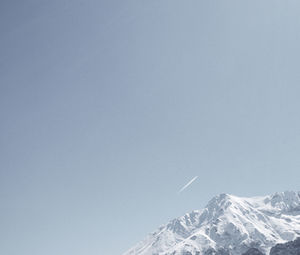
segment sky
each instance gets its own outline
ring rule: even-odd
[[[0,5],[0,234],[0,254],[13,255],[120,255],[162,224],[191,210],[203,208],[212,197],[220,193],[227,193],[242,196],[259,196],[287,190],[299,190],[300,169],[300,84],[300,2],[296,0],[249,0],[244,1],[164,0],[139,1],[117,0],[1,0]],[[180,193],[181,188],[196,176],[199,177]]]

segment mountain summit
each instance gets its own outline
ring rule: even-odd
[[[167,224],[162,226],[156,231],[150,234],[142,241],[128,251],[124,255],[225,255],[240,255],[247,252],[250,249],[266,253],[276,244],[294,240],[300,235],[300,192],[287,191],[267,196],[246,198],[225,194],[221,194],[213,198],[203,210],[195,210],[171,221]]]

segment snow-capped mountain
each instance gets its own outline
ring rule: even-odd
[[[268,196],[247,198],[224,194],[219,195],[213,198],[203,210],[196,210],[181,217],[177,218],[162,226],[156,231],[150,234],[142,241],[128,251],[123,255],[205,255],[220,254],[240,255],[246,252],[251,248],[256,248],[266,254],[275,244],[295,240],[300,234],[300,192],[288,192],[278,193]]]

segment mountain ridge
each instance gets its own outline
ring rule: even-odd
[[[200,255],[205,254],[222,254],[239,255],[245,253],[251,248],[255,248],[265,253],[269,251],[274,244],[291,241],[300,236],[300,192],[288,191],[273,194],[273,195],[254,197],[240,197],[223,193],[212,198],[204,209],[200,210],[195,210],[180,217],[174,219],[165,225],[163,225],[156,231],[148,235],[145,239],[122,255],[170,255],[195,254]]]

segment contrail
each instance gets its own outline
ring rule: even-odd
[[[199,176],[196,176],[192,179],[185,185],[180,189],[178,193],[180,193],[193,183],[198,177]]]

